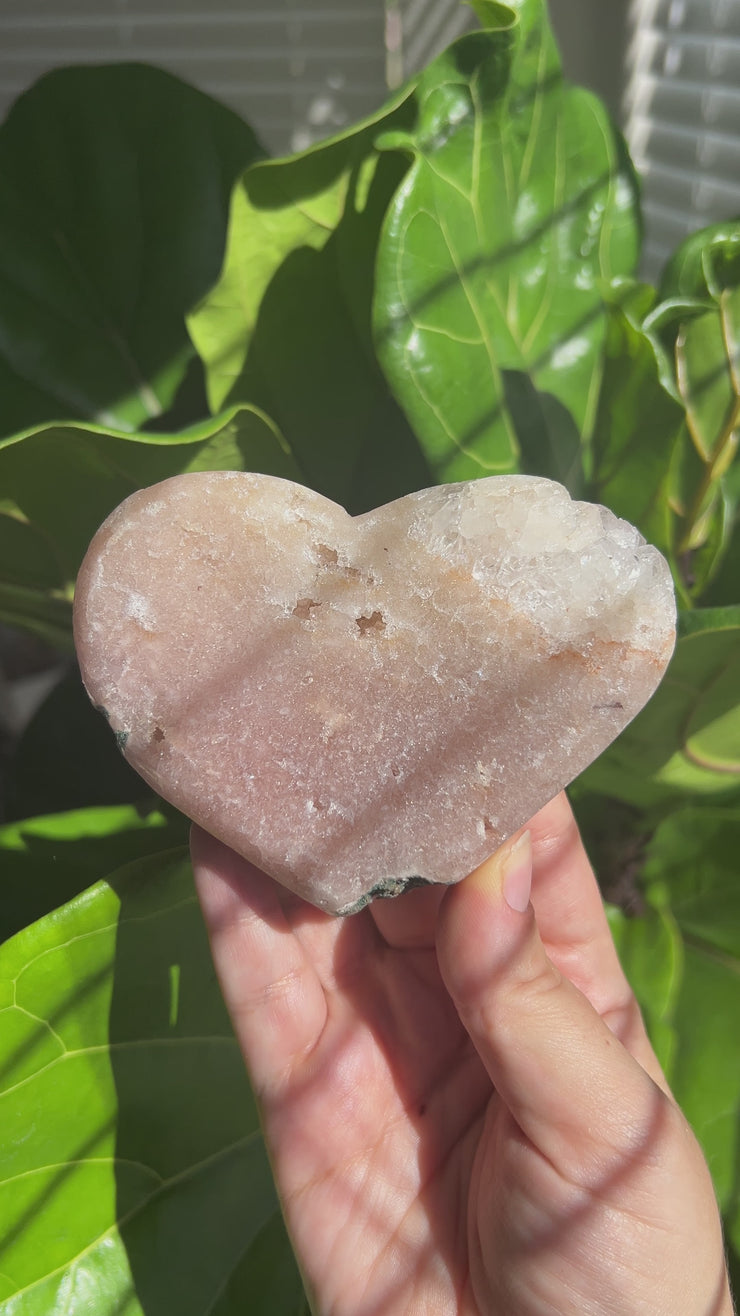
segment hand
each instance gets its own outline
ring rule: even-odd
[[[728,1316],[732,1312],[717,1208],[709,1174],[697,1143],[668,1089],[614,950],[598,889],[564,794],[464,882],[454,887],[418,889],[343,920],[327,916],[293,896],[197,828],[192,843],[196,879],[220,981],[258,1098],[285,1217],[311,1299],[321,1316],[463,1316],[596,1316]],[[527,903],[534,857],[533,905]]]

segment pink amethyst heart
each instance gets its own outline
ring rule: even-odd
[[[665,559],[630,526],[602,507],[576,502],[555,482],[524,476],[495,477],[425,490],[356,518],[322,496],[293,483],[264,475],[222,472],[182,475],[134,494],[113,512],[96,535],[78,576],[74,631],[83,679],[92,700],[104,710],[128,760],[157,792],[280,882],[327,911],[345,914],[420,881],[450,883],[461,879],[598,755],[641,708],[656,687],[673,651],[676,605]]]

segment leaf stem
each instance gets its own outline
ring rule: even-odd
[[[691,541],[696,525],[700,518],[706,498],[716,480],[721,473],[729,455],[728,448],[732,445],[736,431],[740,425],[740,397],[737,397],[732,407],[727,421],[720,436],[719,442],[710,460],[706,461],[703,475],[685,518],[686,527],[677,547],[677,554],[688,552],[692,546]]]

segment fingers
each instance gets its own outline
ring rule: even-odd
[[[563,791],[535,816],[529,825],[532,841],[534,869],[533,902],[538,928],[548,956],[559,970],[581,990],[615,1034],[659,1086],[668,1091],[667,1084],[647,1035],[641,1013],[620,963],[606,916],[602,897],[566,795]]]
[[[438,884],[409,890],[401,895],[389,900],[374,900],[369,907],[369,913],[379,933],[387,945],[393,949],[413,951],[434,948],[438,910],[447,888]]]
[[[276,883],[201,829],[194,827],[191,833],[191,849],[196,886],[205,919],[222,992],[257,1092],[280,1085],[315,1046],[326,1021],[326,1000],[317,972],[286,918]]]
[[[583,846],[576,822],[566,795],[562,792],[539,812],[528,825],[532,840],[535,874],[533,901],[540,933],[550,958],[588,997],[600,1013],[631,994],[617,956],[597,882]]]
[[[501,1098],[526,1136],[561,1171],[590,1180],[603,1176],[605,1157],[623,1157],[652,1134],[656,1113],[670,1105],[645,1071],[621,1044],[588,1000],[547,957],[528,898],[532,872],[531,839],[528,834],[507,845],[462,883],[451,889],[441,907],[437,940],[440,969],[462,1019]]]

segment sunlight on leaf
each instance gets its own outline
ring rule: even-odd
[[[490,28],[461,38],[422,73],[418,86],[419,122],[413,133],[388,135],[387,146],[408,151],[413,164],[386,217],[379,251],[374,326],[379,358],[420,439],[438,480],[462,479],[520,468],[521,428],[528,446],[545,453],[561,439],[564,417],[570,417],[572,461],[591,432],[599,388],[604,319],[598,280],[632,272],[638,254],[638,228],[634,184],[620,141],[598,100],[564,83],[543,0],[518,0],[513,13],[502,6],[478,7]],[[527,375],[540,399],[540,415],[530,405],[523,415],[506,380],[514,371]]]
[[[174,854],[142,859],[0,947],[0,1116],[4,1131],[0,1189],[0,1312],[5,1316],[47,1316],[94,1308],[96,1315],[199,1316],[219,1312],[226,1291],[254,1316],[294,1315],[302,1287],[282,1228],[254,1103],[216,982],[187,862]],[[177,980],[177,1008],[173,1010],[172,989]]]
[[[672,500],[677,516],[675,551],[689,597],[700,596],[715,575],[730,544],[736,499],[730,498],[731,484],[727,478],[740,442],[740,223],[713,226],[691,236],[677,251],[665,271],[660,288],[661,301],[644,322],[662,357],[664,380],[669,390],[681,401],[685,414],[680,443],[672,469]]]
[[[646,539],[671,558],[674,545],[674,517],[670,504],[670,464],[684,424],[684,408],[663,386],[654,343],[642,326],[645,314],[651,309],[655,296],[654,289],[622,280],[609,289],[603,373],[592,444],[592,473],[588,495],[638,527]]]
[[[147,808],[125,804],[74,809],[41,817],[26,818],[0,826],[0,942],[77,896],[103,873],[110,872],[139,857],[181,846],[187,842],[189,823],[174,812],[169,817],[152,804]]]
[[[431,482],[417,443],[374,358],[371,339],[371,303],[377,242],[383,215],[408,165],[404,156],[375,150],[376,134],[390,125],[414,122],[413,87],[404,89],[375,115],[331,140],[295,157],[258,163],[247,170],[233,195],[225,263],[220,279],[188,320],[191,336],[204,362],[211,407],[247,400],[273,415],[301,466],[303,482],[354,511],[366,510]]]
[[[611,795],[644,808],[695,795],[723,795],[740,790],[740,745],[738,715],[740,704],[740,606],[683,613],[677,647],[663,681],[648,705],[580,779],[585,788]]]

